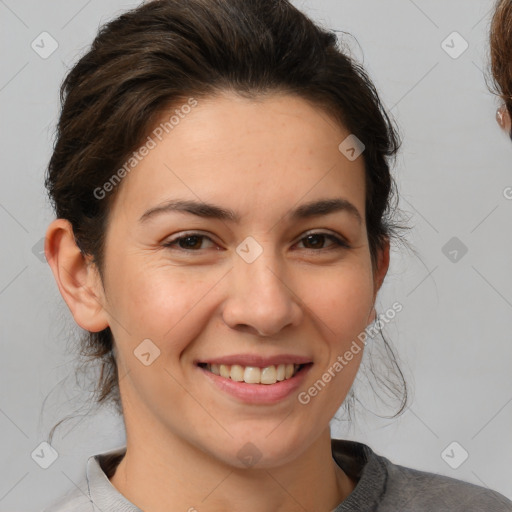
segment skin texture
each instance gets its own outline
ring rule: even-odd
[[[496,114],[496,118],[497,122],[500,127],[507,135],[511,136],[512,124],[511,118],[505,104],[502,104],[497,110]]]
[[[127,453],[110,481],[124,496],[146,512],[191,509],[210,511],[230,510],[259,511],[331,510],[353,490],[355,483],[332,461],[329,423],[351,388],[361,360],[363,349],[306,405],[299,403],[296,393],[272,405],[246,404],[213,386],[194,362],[203,359],[242,353],[269,356],[286,353],[308,357],[314,363],[298,391],[305,391],[329,369],[374,318],[374,301],[389,266],[389,243],[379,254],[377,268],[372,268],[365,224],[365,175],[363,156],[350,162],[337,148],[350,133],[322,111],[298,97],[274,94],[254,101],[228,93],[204,99],[123,179],[114,202],[107,234],[103,284],[89,258],[84,258],[74,243],[69,222],[59,218],[48,227],[45,251],[61,293],[79,326],[94,332],[110,326],[115,340],[127,437]],[[205,201],[235,210],[241,217],[240,224],[177,212],[161,214],[140,223],[144,211],[177,198]],[[362,224],[345,210],[293,222],[287,212],[309,201],[340,197],[352,202],[362,216]],[[151,339],[161,352],[150,366],[144,366],[133,353],[143,339]],[[264,251],[250,264],[237,254],[236,247],[250,235]],[[250,441],[262,456],[254,466],[247,468],[237,454]],[[208,237],[190,243],[165,247],[164,243],[195,230]],[[351,248],[338,247],[330,238],[317,237],[310,242],[305,237],[311,230],[344,238]]]

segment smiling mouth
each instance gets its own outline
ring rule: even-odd
[[[244,382],[250,384],[260,384],[269,385],[289,379],[293,377],[305,367],[311,364],[286,364],[272,365],[262,368],[254,366],[228,365],[220,364],[198,363],[198,366],[218,376],[238,382]]]

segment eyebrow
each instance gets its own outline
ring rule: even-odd
[[[232,210],[209,203],[192,200],[171,200],[161,205],[149,209],[140,217],[139,221],[143,223],[156,216],[164,213],[179,212],[187,213],[201,217],[233,222],[238,224],[241,218],[239,214]],[[348,213],[362,225],[362,217],[357,208],[350,202],[343,198],[331,198],[313,201],[302,205],[293,210],[289,214],[291,219],[295,221],[344,211]]]

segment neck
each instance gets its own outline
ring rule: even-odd
[[[218,512],[228,510],[251,512],[266,510],[277,512],[291,512],[308,510],[331,511],[353,491],[355,484],[332,459],[330,432],[328,427],[310,447],[289,463],[267,469],[237,468],[227,465],[179,439],[167,434],[165,441],[158,441],[158,435],[153,438],[141,437],[145,442],[132,442],[136,439],[127,435],[127,452],[110,480],[113,486],[131,502],[146,512],[165,512],[173,510]]]

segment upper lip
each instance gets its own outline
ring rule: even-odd
[[[234,354],[219,357],[200,359],[196,361],[196,364],[223,364],[228,366],[237,364],[243,366],[250,366],[264,368],[272,365],[287,364],[307,364],[312,362],[311,358],[290,354],[283,354],[266,357],[254,354]]]

